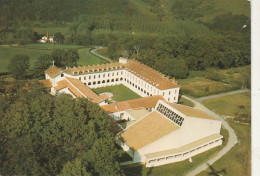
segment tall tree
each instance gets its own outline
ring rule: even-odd
[[[27,75],[27,73],[29,69],[30,64],[29,61],[29,57],[27,55],[23,55],[19,54],[20,55],[15,55],[10,61],[8,66],[8,70],[9,72],[14,78],[19,79],[25,79]]]

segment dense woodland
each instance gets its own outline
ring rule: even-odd
[[[115,145],[111,119],[99,106],[85,99],[74,99],[70,96],[65,94],[53,98],[43,86],[33,82],[29,83],[24,81],[6,82],[1,79],[0,88],[0,144],[0,173],[6,175],[78,175],[105,175],[109,176],[114,175],[122,175],[118,162],[119,152]]]
[[[188,70],[203,70],[210,67],[221,68],[225,68],[236,67],[250,64],[250,28],[249,3],[242,1],[233,4],[233,9],[240,9],[234,12],[230,9],[224,8],[226,2],[221,0],[214,2],[207,0],[189,0],[185,1],[179,0],[170,1],[166,0],[104,0],[100,1],[88,0],[76,0],[72,1],[66,0],[47,1],[35,0],[1,0],[0,13],[0,37],[2,44],[9,44],[18,43],[23,44],[36,42],[37,39],[44,34],[37,33],[35,29],[40,28],[46,28],[46,30],[57,27],[64,28],[68,28],[67,32],[52,33],[58,36],[58,43],[84,45],[98,45],[107,46],[110,58],[117,60],[119,56],[137,59],[171,77],[184,78],[189,74]],[[183,68],[182,73],[173,73],[172,68]],[[219,4],[223,4],[223,7],[218,8]]]

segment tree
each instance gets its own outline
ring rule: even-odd
[[[27,55],[23,55],[19,54],[20,55],[15,55],[10,61],[8,66],[8,70],[9,72],[14,78],[19,79],[25,79],[27,75],[27,73],[29,69],[30,64],[29,61],[29,57]]]
[[[79,60],[79,56],[78,51],[77,49],[67,49],[65,52],[65,56],[64,65],[67,66],[71,67],[76,66],[77,66],[77,61]]]
[[[52,57],[50,55],[46,54],[41,56],[37,59],[37,60],[34,67],[33,74],[34,78],[44,78],[44,71],[49,68],[52,63]]]
[[[63,44],[64,40],[64,34],[63,36],[61,32],[56,32],[58,33],[55,33],[54,37],[54,41],[55,41],[59,44]]]

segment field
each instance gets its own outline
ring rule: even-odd
[[[251,94],[250,92],[246,92],[246,93],[237,94],[225,96],[212,99],[206,100],[202,102],[205,106],[219,114],[224,115],[235,117],[238,120],[243,121],[250,122],[251,116]],[[241,119],[244,118],[245,118],[245,120]]]
[[[105,92],[109,92],[113,93],[112,100],[116,101],[117,102],[129,100],[133,99],[140,98],[140,96],[123,85],[118,85],[116,86],[112,86],[100,88],[93,89],[95,92],[99,94]]]
[[[209,79],[201,78],[186,78],[188,79],[178,80],[181,87],[182,93],[185,93],[183,94],[188,95],[194,97],[200,97],[218,93],[223,92],[234,90],[234,87],[228,84],[226,84],[222,82],[214,81]]]
[[[251,174],[251,126],[249,125],[239,123],[231,122],[230,123],[231,127],[233,128],[236,133],[238,137],[239,142],[225,155],[219,160],[215,162],[211,167],[218,172],[222,172],[218,174],[220,174],[232,176],[250,176]],[[208,176],[213,171],[209,169],[208,169],[197,175],[202,176]]]
[[[109,58],[107,49],[109,49],[107,47],[103,47],[103,48],[97,50],[96,52],[101,55],[106,57]]]
[[[194,103],[182,97],[181,97],[178,103],[184,105],[192,107],[194,107]]]
[[[25,48],[18,48],[7,46],[0,46],[0,72],[8,72],[7,67],[10,59],[17,54],[24,54],[29,56],[30,60],[30,68],[32,69],[38,57],[45,54],[49,54],[51,53],[51,49],[55,49],[60,48],[58,49],[73,48],[79,48],[79,46],[73,45],[66,45],[46,44],[33,44],[29,45],[25,45]],[[82,49],[78,49],[80,60],[78,61],[78,65],[89,65],[105,63],[106,61],[103,60],[89,53],[90,48],[80,48]],[[27,47],[33,48],[35,49],[30,49]]]
[[[31,49],[19,48],[15,48],[7,46],[0,46],[0,72],[8,72],[7,67],[10,59],[17,54],[24,54],[29,56],[31,65],[30,68],[33,68],[33,66],[35,62],[38,57],[44,54],[48,54],[52,51],[44,50],[37,50]]]
[[[182,176],[184,175],[201,164],[205,161],[212,157],[220,150],[225,146],[228,140],[228,132],[223,127],[221,130],[221,134],[222,134],[224,138],[223,143],[222,145],[205,152],[193,157],[192,158],[192,162],[189,162],[189,159],[179,162],[165,165],[152,168],[147,168],[142,165],[138,164],[122,167],[125,172],[127,176],[133,176],[137,175],[144,176],[148,175],[151,176]]]
[[[84,48],[84,46],[71,45],[67,45],[53,44],[48,43],[44,44],[40,44],[40,43],[38,44],[32,44],[22,45],[23,48],[41,49],[65,49],[69,48],[71,49],[75,48],[76,49],[80,48]]]

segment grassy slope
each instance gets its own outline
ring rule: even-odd
[[[244,14],[245,15],[249,17],[250,17],[250,3],[246,0],[228,0],[230,1],[223,0],[219,0],[213,1],[209,0],[205,0],[196,8],[200,8],[205,9],[203,17],[199,18],[199,20],[207,22],[209,22],[216,16],[227,13],[232,12],[233,14],[240,15]],[[171,11],[171,7],[174,3],[174,0],[160,0],[161,4],[164,4],[165,10]],[[168,13],[164,13],[166,14],[170,14],[169,11]]]
[[[250,176],[251,174],[251,162],[250,164],[251,156],[251,126],[248,125],[231,122],[230,124],[236,133],[238,137],[238,140],[240,140],[240,143],[236,144],[230,151],[219,160],[215,162],[212,166],[216,171],[218,171],[225,170],[226,174],[223,175],[238,176]],[[208,168],[207,170],[199,174],[199,176],[208,176],[211,171]]]
[[[67,48],[73,49],[82,48],[82,46],[72,45],[68,45],[52,44],[48,44],[50,43],[42,44],[38,43],[36,44],[31,44],[23,45],[23,48],[27,48],[40,49],[69,49]]]
[[[95,92],[99,94],[105,92],[109,92],[113,93],[112,100],[117,101],[117,102],[129,100],[133,99],[140,98],[140,96],[123,85],[118,85],[116,86],[112,86],[100,88],[93,89]]]
[[[86,48],[82,49],[79,49],[78,51],[80,58],[80,60],[76,63],[79,65],[92,65],[105,63],[106,61],[103,60],[93,55],[89,52],[90,48]]]
[[[222,97],[220,97],[203,101],[202,103],[207,107],[210,109],[214,110],[217,113],[223,115],[236,116],[236,113],[245,113],[249,115],[251,114],[251,94],[250,92],[246,92],[246,93],[230,95]],[[239,110],[238,105],[242,105],[246,108],[242,109],[240,109]]]
[[[222,92],[226,92],[235,89],[230,85],[228,85],[224,83],[210,80],[209,79],[201,78],[187,78],[189,79],[179,80],[180,85],[181,83],[181,88],[182,92],[186,95],[189,95],[195,97],[200,97],[218,93]]]
[[[226,144],[228,140],[228,132],[223,127],[221,130],[221,134],[223,135],[224,139],[223,143],[221,146],[217,147],[193,157],[192,158],[193,163],[190,163],[188,159],[180,162],[174,163],[169,164],[152,168],[147,168],[141,165],[136,165],[133,167],[126,167],[125,166],[124,171],[126,171],[126,175],[129,176],[139,175],[146,176],[145,172],[146,173],[150,172],[150,176],[180,176],[184,175],[189,171],[195,168],[202,163],[215,155],[217,151],[218,151],[223,148]]]
[[[38,49],[21,48],[17,48],[6,46],[0,46],[0,72],[8,72],[7,67],[10,59],[17,54],[24,54],[29,56],[30,57],[30,61],[31,67],[29,68],[33,68],[34,64],[38,57],[44,54],[50,54],[52,49],[57,48],[63,49],[66,48],[77,48],[80,46],[70,45],[66,45],[40,44],[32,44],[24,46],[27,47],[40,48]],[[78,65],[87,65],[100,64],[105,62],[105,61],[89,53],[90,48],[84,48],[78,50],[80,56],[80,60],[78,61]],[[50,49],[50,50],[42,50],[46,48]]]
[[[29,56],[30,57],[31,69],[34,64],[37,58],[42,55],[44,54],[48,54],[51,52],[47,50],[38,50],[30,49],[18,48],[14,48],[7,46],[0,46],[0,72],[8,72],[7,67],[10,59],[17,54],[24,54]]]
[[[194,107],[194,103],[182,97],[181,97],[178,103],[184,105],[192,107]]]

